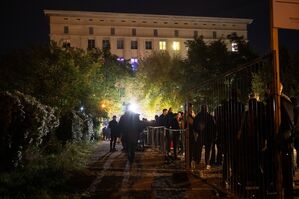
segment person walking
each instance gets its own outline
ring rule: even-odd
[[[134,113],[128,110],[128,106],[127,109],[125,113],[121,117],[119,123],[120,130],[122,134],[125,146],[128,159],[130,164],[132,164],[135,158],[135,153],[139,136],[140,132],[142,131],[142,127],[141,122],[139,119],[139,114]]]
[[[112,120],[109,122],[108,126],[111,130],[110,146],[110,152],[112,152],[116,151],[115,144],[116,146],[116,141],[119,136],[119,129],[118,122],[116,120],[116,116],[114,115]]]

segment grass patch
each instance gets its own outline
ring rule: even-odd
[[[12,198],[17,199],[30,198],[47,199],[53,198],[57,199],[76,198],[72,193],[71,195],[72,187],[68,186],[66,182],[70,179],[72,173],[82,171],[86,165],[91,154],[95,148],[96,144],[94,143],[67,143],[63,145],[56,141],[51,141],[47,148],[42,150],[30,149],[27,150],[24,156],[26,161],[24,163],[25,166],[9,172],[4,173],[0,173],[0,198],[8,199]]]

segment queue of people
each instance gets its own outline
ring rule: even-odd
[[[298,133],[299,123],[298,119],[299,107],[296,99],[292,97],[292,101],[282,93],[282,84],[281,87],[281,93],[279,93],[281,101],[281,123],[278,135],[274,133],[274,111],[273,107],[274,101],[273,89],[269,86],[266,93],[265,102],[260,102],[258,98],[252,92],[249,96],[247,104],[241,103],[238,98],[238,92],[234,88],[230,93],[229,100],[224,100],[213,110],[209,111],[208,105],[202,104],[198,113],[194,113],[192,104],[188,104],[188,109],[186,113],[183,112],[173,113],[172,108],[162,110],[162,114],[155,116],[155,126],[165,127],[164,137],[167,159],[171,156],[174,160],[178,159],[178,150],[180,143],[185,141],[180,137],[181,130],[188,128],[189,132],[189,143],[190,165],[195,162],[195,167],[199,168],[203,146],[205,150],[204,157],[205,168],[209,169],[214,165],[222,165],[223,181],[231,186],[232,189],[241,191],[250,186],[258,187],[264,191],[261,198],[265,198],[265,192],[275,192],[276,180],[275,155],[279,151],[282,168],[283,184],[286,198],[292,198],[293,192],[293,183],[294,165],[292,161],[293,155],[293,147],[299,149],[299,137]],[[136,146],[137,148],[137,141],[145,127],[144,123],[139,119],[139,115],[126,110],[117,124],[116,117],[108,123],[111,130],[110,152],[115,151],[115,143],[118,136],[122,138],[123,149],[127,154],[130,164],[134,161]],[[297,165],[299,165],[299,159],[297,155]],[[171,147],[174,149],[171,154]]]

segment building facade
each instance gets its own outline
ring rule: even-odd
[[[167,51],[171,54],[175,54],[180,56],[185,57],[187,53],[186,41],[191,40],[198,36],[203,36],[205,42],[209,42],[220,39],[224,40],[229,50],[236,50],[235,45],[231,43],[227,38],[228,35],[235,33],[247,40],[247,26],[253,21],[249,19],[229,18],[203,17],[163,15],[141,14],[114,13],[102,12],[69,11],[49,10],[45,10],[45,15],[49,18],[50,32],[50,39],[57,42],[60,46],[70,46],[85,49],[100,48],[110,48],[111,53],[116,55],[121,59],[131,60],[131,62],[138,62],[138,59],[148,56],[154,51]]]

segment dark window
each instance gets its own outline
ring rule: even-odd
[[[64,26],[64,33],[67,34],[69,33],[69,27],[68,26]]]
[[[105,49],[103,48],[107,49],[110,49],[110,41],[108,40],[103,40],[102,43],[102,48]]]
[[[158,30],[156,29],[154,29],[154,36],[157,37],[158,37]]]
[[[70,42],[68,41],[64,41],[62,45],[63,48],[67,48],[71,47]]]
[[[179,36],[179,32],[180,31],[176,30],[174,32],[175,37],[178,37]]]
[[[213,31],[213,39],[216,39],[217,37],[217,32],[215,31]]]
[[[136,36],[136,29],[132,29],[132,36]]]
[[[198,31],[194,31],[194,38],[197,38],[198,36]]]
[[[88,49],[94,49],[95,47],[95,40],[93,39],[88,39]]]
[[[136,41],[131,41],[131,49],[138,49],[138,42]]]
[[[117,42],[117,49],[124,49],[124,40],[122,39],[118,39]]]
[[[115,35],[115,28],[111,28],[111,35]]]
[[[94,30],[93,27],[89,27],[89,33],[90,35],[94,34]]]
[[[152,41],[145,41],[145,49],[150,50],[152,49]]]

